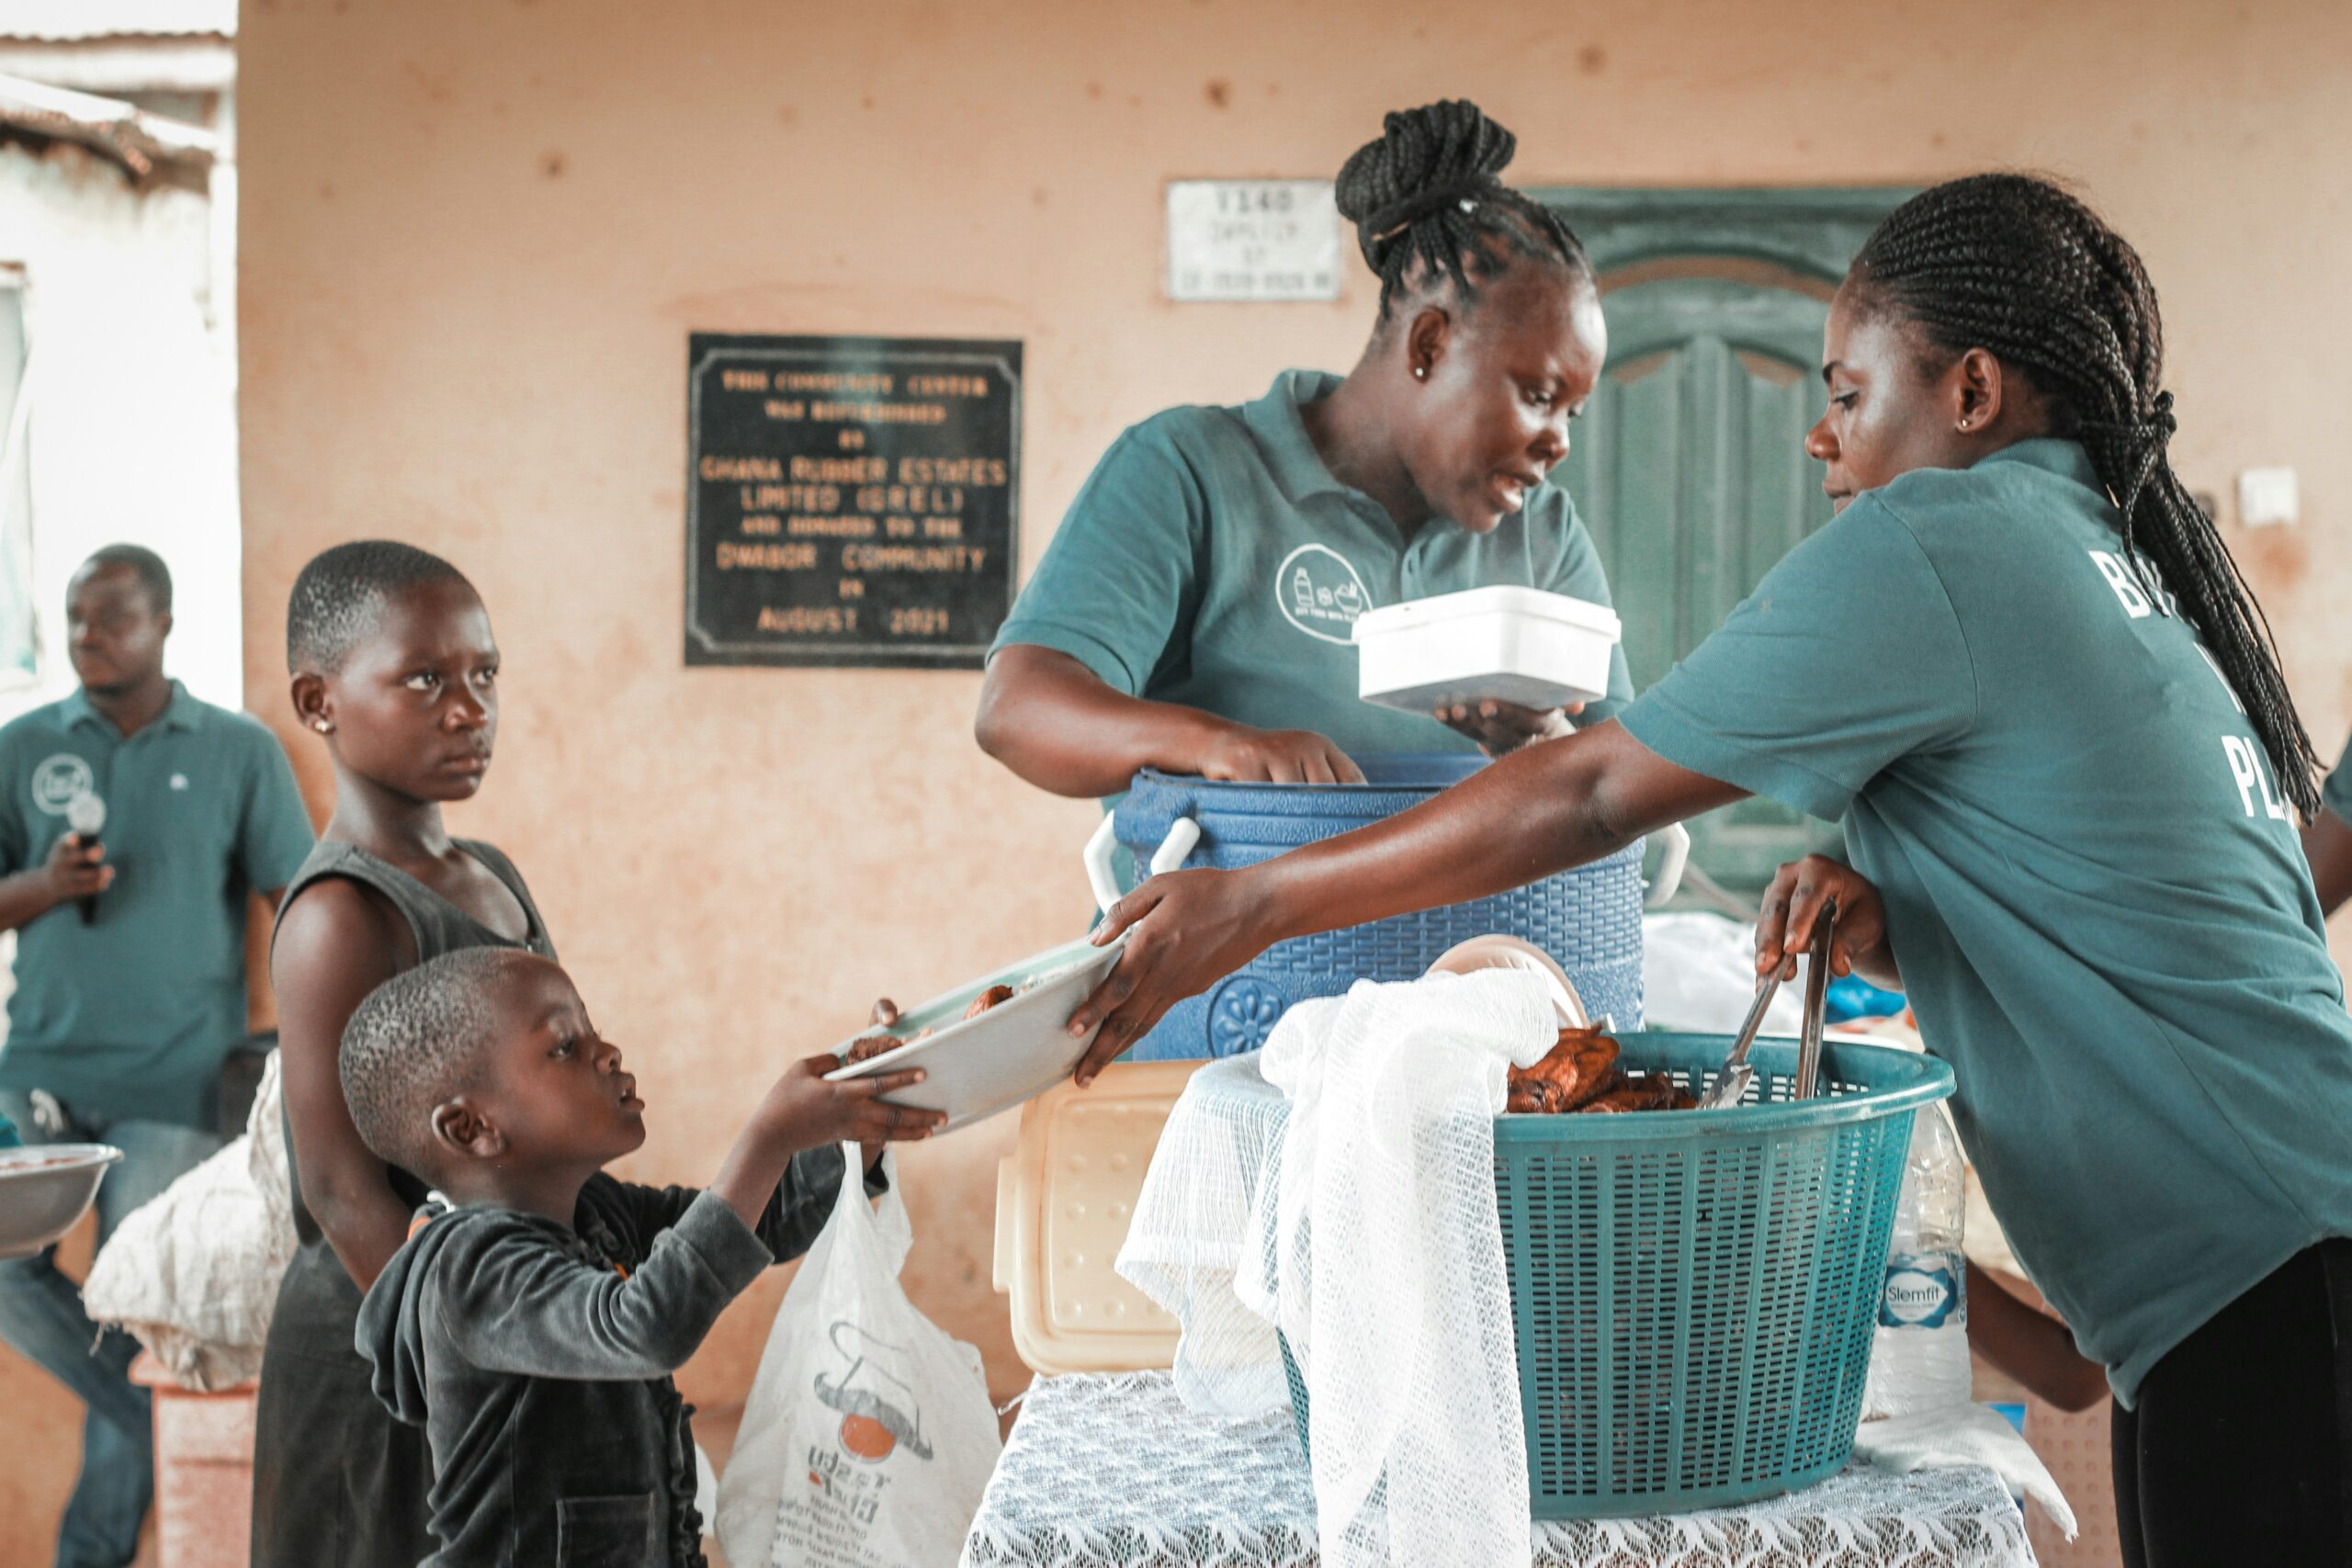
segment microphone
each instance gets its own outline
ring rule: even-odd
[[[107,810],[103,800],[95,794],[86,792],[74,797],[68,805],[66,815],[68,826],[84,848],[99,845]],[[85,895],[78,900],[82,922],[87,926],[95,921],[96,911],[96,895]]]

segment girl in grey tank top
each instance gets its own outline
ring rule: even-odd
[[[440,807],[478,795],[490,766],[499,720],[498,651],[481,597],[449,562],[394,540],[361,540],[324,550],[302,570],[288,598],[288,652],[293,708],[303,727],[322,737],[336,774],[335,818],[281,899],[273,949],[291,1151],[314,1178],[307,1199],[293,1177],[299,1246],[281,1285],[266,1346],[257,1400],[251,1562],[260,1568],[411,1568],[435,1551],[429,1527],[430,1458],[423,1430],[399,1423],[371,1392],[369,1369],[353,1345],[360,1286],[399,1245],[424,1187],[368,1152],[342,1107],[337,1056],[342,1031],[367,987],[405,966],[464,947],[516,945],[553,958],[543,921],[513,863],[491,845],[447,838]],[[322,1213],[336,1226],[340,1256],[318,1219]]]
[[[306,887],[324,878],[340,877],[362,884],[381,896],[404,920],[413,937],[417,964],[453,951],[481,946],[519,946],[552,960],[558,956],[519,870],[504,853],[483,840],[451,840],[493,874],[521,905],[527,920],[526,939],[518,944],[502,937],[410,874],[355,844],[328,840],[317,843],[283,895],[277,916],[279,924]],[[305,1248],[324,1240],[302,1200],[299,1170],[292,1162],[289,1134],[289,1177],[298,1236]],[[387,1166],[394,1189],[413,1206],[423,1203],[425,1190],[410,1173]]]
[[[255,1564],[306,1562],[411,1567],[435,1549],[427,1526],[431,1465],[423,1430],[398,1423],[371,1393],[369,1369],[353,1347],[361,1293],[302,1201],[288,1130],[289,1172],[299,1246],[282,1280],[266,1346],[256,1417],[254,1557]],[[412,936],[417,964],[458,949],[519,945],[551,959],[557,956],[537,907],[514,864],[492,844],[453,840],[503,883],[526,914],[527,934],[520,944],[502,937],[408,874],[348,841],[324,840],[314,848],[280,901],[279,923],[311,886],[329,878],[345,878],[373,890],[401,918]],[[421,1206],[427,1190],[413,1175],[388,1165],[385,1176],[406,1207]],[[340,1464],[322,1466],[321,1454],[340,1455]]]
[[[303,1201],[290,1134],[286,1148],[299,1243],[280,1285],[261,1363],[261,1391],[254,1437],[254,1563],[335,1563],[370,1568],[411,1568],[433,1550],[426,1499],[434,1473],[423,1429],[400,1424],[369,1389],[369,1369],[352,1346],[361,1293]],[[522,943],[507,941],[409,874],[355,845],[329,839],[311,852],[277,906],[279,921],[311,884],[337,876],[370,888],[407,923],[419,964],[463,947],[526,947],[553,960],[556,949],[514,863],[483,841],[456,840],[514,895],[530,926]],[[424,1184],[394,1165],[382,1173],[409,1209],[425,1202]]]

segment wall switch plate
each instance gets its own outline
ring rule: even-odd
[[[2241,470],[2237,479],[2239,520],[2243,526],[2251,527],[2295,524],[2299,516],[2299,497],[2297,471],[2290,466]]]

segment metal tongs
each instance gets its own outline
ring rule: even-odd
[[[1816,917],[1807,953],[1804,1008],[1800,1041],[1800,1052],[1792,1099],[1811,1099],[1816,1090],[1824,1035],[1830,946],[1837,913],[1835,899],[1826,901]],[[1754,1001],[1713,1085],[1699,1100],[1698,1110],[1719,1110],[1740,1103],[1753,1080],[1753,1070],[1746,1060],[1781,982],[1778,967],[1758,980]]]

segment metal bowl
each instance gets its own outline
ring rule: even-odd
[[[65,1144],[0,1149],[0,1259],[31,1257],[63,1235],[89,1208],[107,1168],[124,1157],[119,1148],[97,1144]]]

